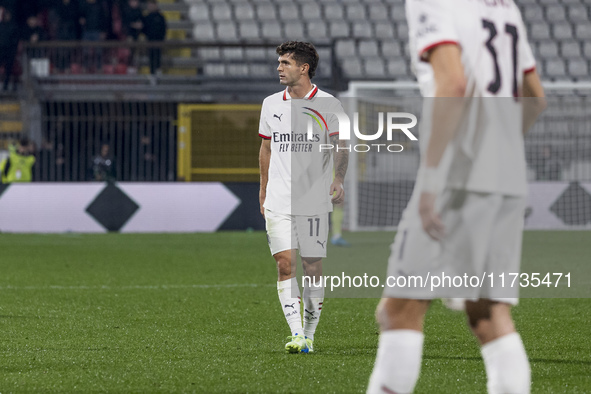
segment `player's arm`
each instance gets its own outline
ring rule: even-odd
[[[431,122],[433,128],[426,153],[425,161],[419,175],[423,186],[419,206],[419,210],[424,230],[434,239],[441,239],[444,231],[443,223],[435,210],[435,202],[437,194],[444,182],[441,174],[437,169],[448,144],[453,138],[464,110],[464,98],[466,87],[466,81],[461,60],[461,50],[458,45],[453,43],[436,46],[429,54],[427,58],[433,69],[436,88]]]
[[[268,180],[268,173],[271,155],[271,139],[263,139],[260,147],[259,156],[260,180],[260,189],[259,193],[260,211],[264,217],[264,210],[263,205],[265,201],[266,197],[266,192]]]
[[[444,44],[433,49],[428,58],[433,70],[436,88],[435,97],[433,105],[432,123],[433,127],[426,155],[426,166],[436,168],[439,163],[448,144],[453,138],[464,108],[464,98],[466,87],[466,80],[461,59],[461,48],[455,44]]]
[[[330,137],[331,144],[335,147],[334,161],[335,171],[335,177],[330,189],[330,194],[333,196],[331,201],[335,204],[339,204],[343,202],[345,193],[344,190],[344,181],[348,165],[349,152],[346,148],[346,141],[340,139],[338,134],[335,134]]]
[[[524,80],[523,84],[522,95],[525,99],[523,105],[523,133],[526,134],[528,130],[532,127],[539,115],[543,112],[547,105],[543,88],[537,71],[535,69],[532,71],[524,73]]]

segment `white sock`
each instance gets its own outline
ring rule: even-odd
[[[297,279],[296,277],[286,280],[277,282],[277,289],[283,312],[293,335],[302,335],[303,331],[300,310],[301,299]]]
[[[421,365],[424,336],[422,332],[411,330],[403,330],[390,330],[383,332],[380,336],[376,360],[367,391],[368,394],[382,393],[408,394],[413,391],[419,375]]]
[[[481,351],[484,360],[487,376],[487,388],[489,394],[507,393],[520,394],[530,394],[531,376],[530,365],[522,342],[518,333],[512,333],[494,340],[482,346]]]
[[[304,335],[314,341],[314,334],[316,330],[323,305],[324,293],[324,289],[322,281],[315,282],[313,279],[311,284],[309,281],[304,281]]]

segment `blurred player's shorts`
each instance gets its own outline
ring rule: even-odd
[[[278,213],[265,209],[265,215],[267,235],[272,256],[284,250],[299,249],[301,257],[317,257],[322,258],[326,257],[326,251],[329,228],[328,217],[328,213],[312,216],[297,216],[286,214]]]

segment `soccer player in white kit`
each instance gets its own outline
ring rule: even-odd
[[[391,251],[387,275],[426,275],[427,271],[474,275],[485,272],[519,272],[526,186],[526,166],[522,136],[545,107],[544,95],[521,16],[513,0],[407,0],[406,5],[412,63],[425,101],[423,122],[420,137],[421,164],[414,191],[400,223]],[[420,372],[423,342],[423,322],[431,299],[445,297],[428,289],[387,287],[376,313],[381,332],[375,366],[369,382],[368,393],[409,393],[413,391]],[[486,286],[482,288],[469,288],[459,297],[466,297],[465,309],[470,328],[479,341],[487,375],[488,393],[529,393],[531,381],[529,364],[522,341],[514,326],[510,312],[511,305],[517,302],[517,291]]]
[[[285,90],[267,97],[263,102],[260,120],[259,135],[262,139],[259,157],[261,178],[260,185],[260,209],[265,219],[269,246],[277,264],[278,276],[277,289],[282,310],[292,333],[285,347],[288,353],[313,352],[314,336],[323,305],[324,289],[320,280],[322,273],[322,258],[326,257],[326,250],[329,227],[328,216],[333,204],[344,202],[343,184],[349,155],[346,150],[341,150],[334,155],[335,175],[333,182],[333,164],[331,152],[319,150],[321,144],[343,145],[338,136],[338,123],[336,117],[321,113],[314,109],[322,102],[322,108],[342,112],[342,105],[332,96],[311,83],[319,60],[318,53],[311,43],[289,41],[276,48],[279,64],[277,68],[281,84],[286,86]],[[300,294],[296,274],[296,250],[299,250],[305,275],[315,279],[312,283],[304,281],[304,297],[303,326],[300,305]],[[299,110],[292,116],[292,108],[299,104],[310,118],[314,117],[317,122],[313,124],[312,135],[307,135],[307,131],[293,129],[297,123],[297,116],[302,117]]]

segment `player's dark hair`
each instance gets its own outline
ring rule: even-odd
[[[283,43],[276,48],[276,53],[280,56],[292,53],[297,65],[308,64],[309,68],[308,74],[311,80],[314,76],[319,60],[319,56],[313,44],[308,42],[292,41],[288,41]]]
[[[29,145],[29,138],[26,136],[21,136],[19,140],[19,144],[20,146],[25,147]]]

